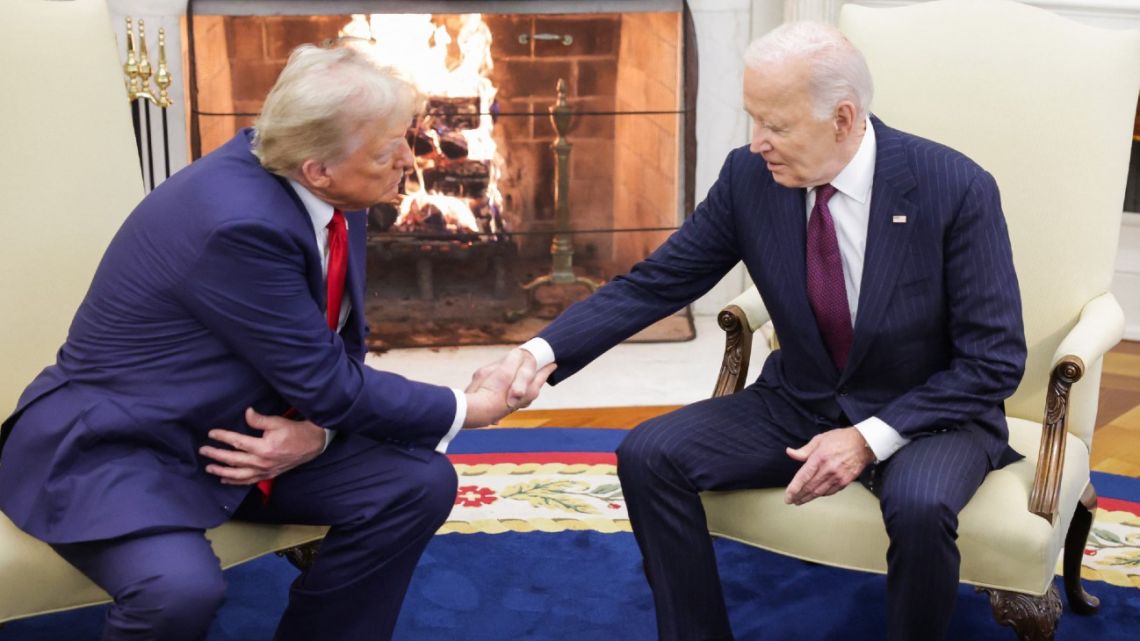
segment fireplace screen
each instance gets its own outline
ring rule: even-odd
[[[692,128],[693,78],[686,82],[686,57],[696,55],[685,43],[687,19],[682,11],[562,14],[376,14],[291,16],[194,16],[188,20],[188,71],[195,82],[190,95],[191,149],[196,158],[225,143],[239,128],[251,125],[291,50],[303,43],[362,48],[381,63],[403,68],[427,97],[424,111],[407,133],[417,166],[405,179],[399,202],[374,206],[369,213],[368,317],[376,350],[396,346],[517,342],[530,337],[560,310],[607,279],[625,271],[663,241],[691,206]],[[645,339],[684,339],[692,336],[688,315],[668,320],[648,330]],[[552,114],[560,104],[561,132]]]

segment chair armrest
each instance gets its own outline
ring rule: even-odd
[[[756,330],[769,320],[770,316],[756,288],[752,287],[732,300],[718,315],[718,323],[726,333],[726,343],[720,371],[712,397],[734,393],[742,388],[747,375],[751,353],[753,334]]]
[[[1053,524],[1057,521],[1068,421],[1069,396],[1072,384],[1081,379],[1088,363],[1096,363],[1123,337],[1124,314],[1112,293],[1105,293],[1086,304],[1077,323],[1063,339],[1054,355],[1054,363],[1047,392],[1045,412],[1037,467],[1028,505],[1028,510]]]
[[[1082,310],[1078,321],[1061,342],[1054,354],[1053,361],[1055,367],[1065,356],[1076,356],[1086,363],[1094,363],[1102,357],[1123,338],[1125,323],[1124,312],[1111,292],[1107,292],[1088,302]]]
[[[722,314],[734,306],[742,312],[742,318],[749,332],[755,332],[763,325],[770,320],[770,315],[757,289],[753,286],[729,302],[723,310]]]

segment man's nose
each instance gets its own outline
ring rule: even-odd
[[[401,165],[404,169],[409,169],[414,166],[415,158],[410,145],[401,145],[400,148],[399,160]]]
[[[768,152],[771,148],[770,143],[762,128],[754,126],[751,138],[750,151],[758,154]]]

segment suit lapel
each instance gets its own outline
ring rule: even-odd
[[[274,176],[278,183],[291,200],[295,207],[293,212],[284,217],[286,223],[301,240],[307,266],[306,275],[307,284],[312,295],[323,311],[326,307],[325,281],[321,266],[321,257],[313,227],[313,221],[301,200],[287,180],[279,176]]]
[[[908,195],[915,185],[915,180],[908,164],[902,137],[876,118],[872,118],[877,142],[877,148],[866,249],[853,342],[847,366],[840,380],[846,380],[869,350],[873,334],[869,329],[879,325],[887,309],[901,265],[906,257],[917,211]],[[898,222],[897,216],[904,216],[910,223]]]
[[[806,280],[806,189],[787,189],[774,184],[772,188],[777,190],[777,195],[765,201],[776,203],[770,215],[773,229],[771,234],[762,234],[763,238],[772,239],[772,243],[761,252],[760,256],[772,256],[775,269],[783,275],[775,281],[780,291],[780,298],[793,321],[806,324],[817,328],[817,322],[807,297]],[[806,348],[810,356],[824,372],[836,372],[836,368],[829,355],[817,329],[810,333],[816,339],[808,341]]]
[[[367,215],[365,211],[345,213],[348,226],[348,267],[345,286],[349,296],[350,306],[350,313],[345,325],[346,329],[358,326],[363,327],[364,308],[364,280],[367,245]],[[358,335],[363,336],[363,329],[350,333],[355,341]]]

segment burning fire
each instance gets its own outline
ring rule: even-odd
[[[431,14],[356,14],[339,35],[355,39],[353,45],[364,48],[377,62],[403,70],[428,98],[427,113],[408,135],[416,156],[415,186],[409,178],[393,230],[502,233],[502,197],[497,187],[502,161],[493,138],[492,109],[497,91],[488,76],[493,66],[490,49],[493,36],[480,14],[463,14],[437,24]]]

